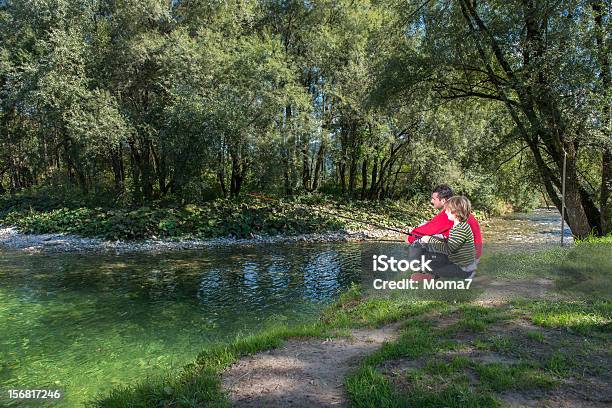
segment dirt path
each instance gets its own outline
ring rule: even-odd
[[[222,376],[224,387],[228,392],[233,407],[338,407],[345,406],[347,402],[343,384],[344,378],[349,370],[358,366],[361,359],[381,346],[384,341],[396,339],[399,324],[394,324],[378,329],[361,329],[352,331],[352,338],[343,338],[324,340],[290,340],[282,348],[268,351],[244,358],[227,369]]]

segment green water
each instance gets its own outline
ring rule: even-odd
[[[206,343],[256,329],[270,322],[304,320],[316,317],[318,312],[352,282],[359,280],[359,245],[345,244],[322,245],[276,245],[272,247],[232,248],[209,251],[187,251],[153,255],[144,254],[113,256],[66,254],[40,255],[0,250],[0,382],[3,395],[10,389],[63,389],[66,397],[50,406],[76,406],[117,386],[129,384],[145,377],[176,369],[193,360]]]

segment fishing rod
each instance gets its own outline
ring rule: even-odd
[[[416,238],[420,238],[423,236],[405,231],[369,221],[362,220],[342,215],[316,207],[312,207],[317,211],[340,218],[367,225],[373,226],[380,229],[387,230],[415,237]],[[252,193],[246,193],[249,195],[256,198],[265,200],[274,201],[273,198],[263,196]]]

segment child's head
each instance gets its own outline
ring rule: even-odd
[[[444,205],[445,210],[450,219],[454,221],[454,217],[457,221],[462,222],[467,221],[471,212],[471,204],[469,200],[464,196],[453,196],[446,201]]]

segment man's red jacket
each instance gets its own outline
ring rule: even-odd
[[[413,229],[412,233],[416,235],[423,236],[427,235],[431,236],[437,234],[442,234],[444,237],[448,237],[450,229],[454,226],[454,222],[450,220],[443,209],[439,214],[426,223]],[[482,237],[479,225],[473,214],[470,214],[470,215],[467,221],[473,233],[477,259],[482,255]],[[407,242],[411,244],[417,239],[413,236],[409,235],[407,237]]]

